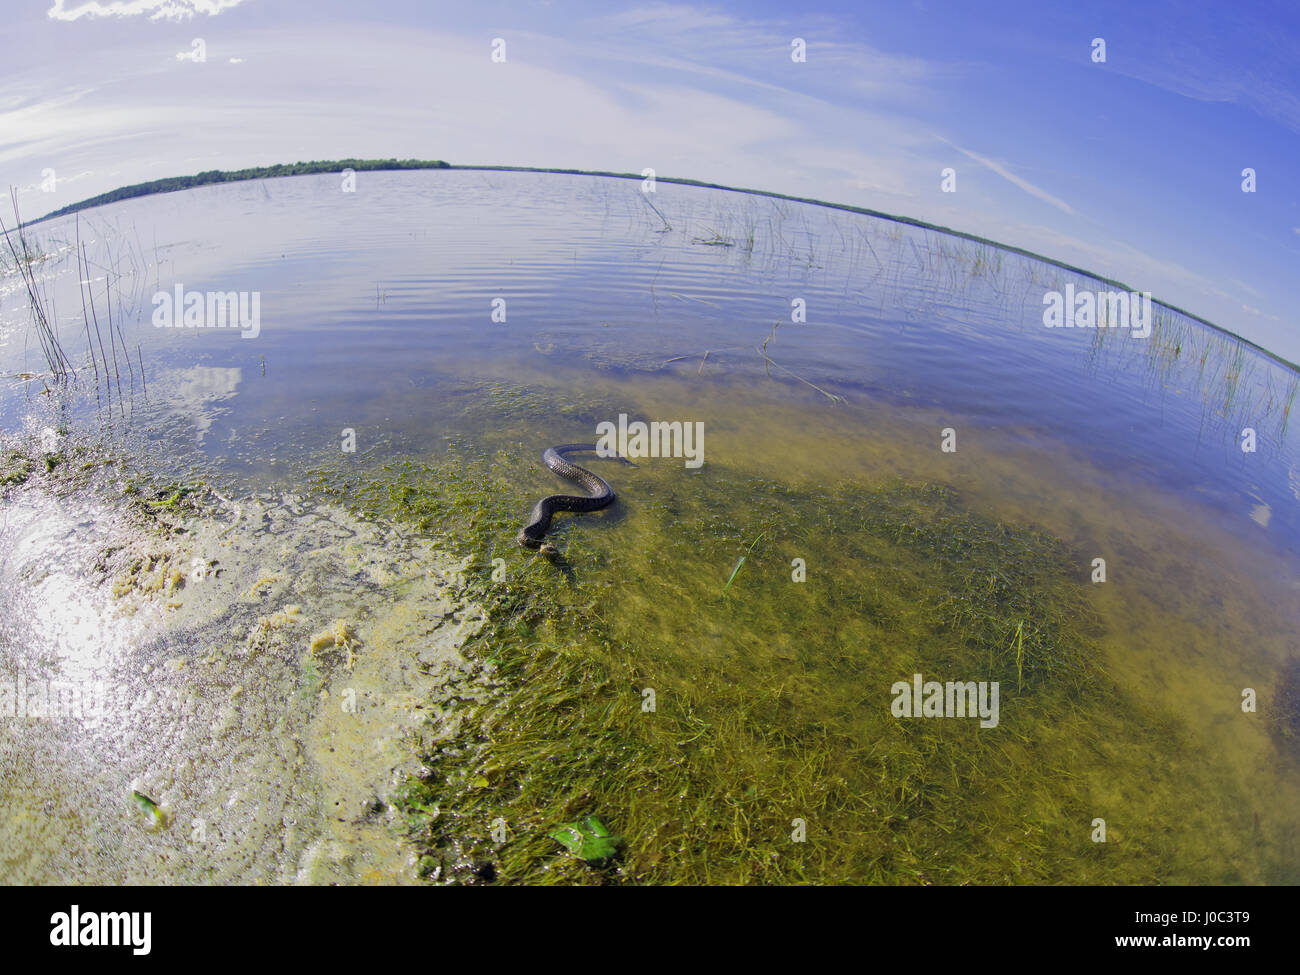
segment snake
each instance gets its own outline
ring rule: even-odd
[[[543,451],[542,462],[553,472],[580,485],[589,492],[589,496],[563,495],[550,495],[539,500],[532,510],[529,520],[517,536],[519,546],[535,550],[544,555],[553,555],[557,550],[544,540],[554,515],[557,511],[588,512],[602,509],[614,503],[615,493],[608,483],[592,472],[565,459],[564,455],[571,452],[598,451],[595,444],[572,443],[553,446]],[[631,466],[631,462],[620,456],[614,455]]]

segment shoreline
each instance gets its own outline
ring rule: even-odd
[[[1141,594],[1097,591],[1077,571],[1092,551],[1121,551],[1136,579],[1167,577],[1169,564],[1206,564],[1215,542],[1167,528],[1152,536],[1148,506],[1103,532],[1047,499],[1072,496],[1029,473],[972,480],[972,468],[909,468],[909,479],[879,478],[913,437],[882,422],[858,470],[813,470],[793,484],[738,445],[680,492],[681,467],[655,464],[620,474],[623,510],[560,527],[572,580],[513,544],[522,506],[550,481],[525,471],[516,442],[539,440],[558,391],[522,386],[478,399],[478,416],[499,418],[498,432],[435,457],[405,456],[359,470],[343,464],[295,479],[291,499],[145,481],[119,493],[124,505],[200,531],[103,560],[128,572],[123,598],[164,624],[127,651],[159,699],[134,717],[121,758],[53,754],[39,783],[21,783],[10,829],[57,873],[68,873],[59,833],[94,827],[142,848],[105,866],[160,883],[208,882],[202,871],[279,883],[501,883],[858,882],[1284,882],[1279,822],[1266,815],[1265,832],[1215,831],[1228,853],[1211,855],[1198,839],[1226,807],[1243,824],[1269,798],[1294,794],[1284,766],[1268,781],[1238,782],[1225,768],[1258,767],[1279,747],[1265,730],[1235,723],[1221,692],[1249,677],[1270,701],[1286,638],[1249,586],[1221,611],[1260,652],[1248,661],[1219,661],[1197,611],[1219,587],[1211,570],[1188,575],[1186,599],[1155,613]],[[887,716],[890,682],[918,673],[1001,682],[1001,731],[945,722],[901,723]],[[1127,863],[1079,861],[1073,826],[1100,807],[1118,821],[1184,824],[1173,841],[1135,828]],[[590,814],[627,842],[618,861],[597,866],[560,849],[554,832]],[[73,449],[48,473],[33,443],[24,466],[36,487],[99,480]],[[1166,759],[1150,797],[1111,791],[1145,766],[1138,744]],[[466,580],[451,590],[410,570],[442,566],[412,548],[455,555]],[[1029,821],[1038,829],[980,850],[974,824]],[[1197,723],[1179,723],[1186,706],[1211,718],[1217,747],[1231,758],[1206,765]],[[133,788],[156,802],[173,825],[151,832],[126,800]],[[788,558],[811,547],[819,554],[806,587],[792,588]],[[79,799],[38,815],[36,798],[69,796],[68,779],[89,783]],[[484,608],[488,618],[474,636],[453,613],[464,602]],[[218,575],[166,589],[166,580],[193,571],[195,556]],[[186,844],[195,819],[205,822],[212,847],[196,852]],[[842,617],[841,631],[817,636],[802,621]],[[809,845],[788,839],[792,817],[808,817]],[[582,411],[609,412],[599,389],[585,390]],[[381,529],[406,555],[361,538]],[[857,531],[840,532],[825,511],[842,511]],[[742,551],[748,561],[732,586],[725,575]],[[134,569],[139,554],[175,556]],[[1159,517],[1159,525],[1188,525],[1196,519]],[[1001,451],[1010,474],[1023,462]]]
[[[640,174],[552,167],[452,164],[439,160],[346,160],[316,161],[232,171],[214,170],[188,177],[175,177],[126,186],[67,206],[19,225],[23,228],[114,202],[214,184],[337,172],[341,168],[383,172],[413,170],[509,172],[600,177],[641,181],[645,178]],[[688,178],[655,175],[656,182],[718,190],[809,205],[867,216],[963,239],[1040,262],[1126,292],[1138,291],[1125,283],[1045,255],[976,234],[913,218],[868,208],[765,190],[732,186]],[[1246,346],[1299,375],[1300,365],[1221,325],[1153,296],[1152,304],[1185,317]],[[112,199],[112,194],[176,180],[193,180],[208,173],[237,177],[205,180],[170,189],[154,189]],[[317,167],[300,172],[284,173],[269,172],[287,166]],[[255,175],[238,176],[245,172]]]
[[[300,496],[259,494],[225,497],[201,483],[173,488],[142,475],[128,458],[102,457],[96,446],[68,443],[53,466],[9,443],[0,464],[4,518],[0,520],[0,578],[22,581],[2,601],[9,630],[0,641],[0,700],[28,705],[0,715],[6,734],[0,752],[39,773],[0,781],[5,800],[0,844],[13,876],[29,882],[156,883],[413,884],[421,848],[404,830],[397,806],[400,783],[421,769],[409,740],[420,737],[440,695],[477,693],[485,677],[460,652],[487,621],[458,582],[464,563],[428,539]],[[145,817],[131,800],[133,790],[147,802]],[[128,490],[114,489],[117,474],[129,475]],[[112,838],[102,853],[91,837]]]

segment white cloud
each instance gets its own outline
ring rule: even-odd
[[[189,20],[197,14],[212,16],[239,5],[244,0],[107,0],[87,0],[72,8],[67,7],[64,0],[55,0],[47,15],[52,20],[73,21],[86,17],[128,17],[148,15],[151,20],[164,19],[178,21]]]
[[[1000,164],[988,158],[965,149],[939,137],[943,141],[947,143],[969,158],[995,173],[1031,195],[1071,215],[1076,212],[1065,202],[1014,174]]]
[[[1236,18],[1224,18],[1207,28],[1207,33],[1216,37],[1216,44],[1193,48],[1152,37],[1152,50],[1115,66],[1120,73],[1189,98],[1212,103],[1236,103],[1295,132],[1300,132],[1300,97],[1294,88],[1294,48],[1290,46],[1297,38],[1285,25],[1264,15],[1256,15],[1258,20],[1228,27]],[[1241,52],[1244,46],[1249,58],[1240,62],[1227,60],[1223,52]]]
[[[694,31],[710,29],[733,28],[736,24],[736,19],[727,14],[707,12],[692,6],[663,3],[628,10],[600,17],[600,23],[612,28],[640,28],[648,25],[680,31]]]
[[[1023,55],[1040,56],[1050,46],[1055,56],[1076,70],[1080,62],[1080,34],[1096,30],[1108,37],[1108,62],[1084,69],[1122,75],[1190,99],[1208,103],[1235,104],[1300,134],[1300,96],[1295,83],[1295,52],[1300,44],[1292,0],[1260,0],[1232,5],[1232,16],[1225,16],[1219,4],[1178,0],[1151,0],[1145,3],[1115,3],[1102,15],[1097,4],[1039,4],[1034,34],[1023,34]]]
[[[846,40],[842,25],[832,18],[800,12],[797,18],[749,18],[721,11],[671,4],[656,4],[616,13],[599,15],[581,24],[585,31],[573,39],[570,61],[602,58],[625,65],[674,70],[693,75],[801,97],[823,97],[844,108],[848,94],[876,101],[913,101],[929,80],[952,71],[951,67],[909,56],[895,55],[855,40]],[[808,63],[792,64],[790,43],[797,35],[808,44]],[[548,38],[549,45],[563,43],[560,38]]]
[[[1116,278],[1232,327],[1256,308],[1279,309],[1234,284],[1230,296],[1221,272],[1209,274],[1189,251],[1181,261],[1159,259],[1086,219],[1098,201],[1080,188],[1079,210],[1011,171],[1037,173],[1021,156],[991,159],[934,135],[903,108],[934,97],[936,81],[963,74],[962,66],[875,56],[869,49],[807,24],[790,34],[778,24],[677,7],[656,7],[596,18],[589,33],[519,35],[534,56],[504,66],[491,63],[478,39],[407,27],[372,27],[347,33],[309,26],[241,33],[222,42],[244,51],[249,63],[214,87],[209,74],[158,56],[155,42],[138,39],[128,58],[121,48],[88,52],[52,83],[0,90],[0,167],[15,169],[14,182],[30,182],[44,165],[96,173],[55,200],[43,194],[26,206],[43,211],[127,182],[207,168],[235,168],[297,158],[335,158],[374,146],[376,154],[448,158],[455,162],[566,166],[633,171],[652,164],[659,173],[773,190],[903,214],[1017,245]],[[210,14],[236,5],[230,0],[132,2],[81,4],[62,19],[88,15],[84,8],[162,16],[174,8]],[[940,194],[937,174],[956,151],[1003,179],[967,179],[960,194]],[[790,63],[785,45],[794,33],[809,39],[810,62]],[[426,100],[393,99],[393,91],[455,91],[464,97]],[[121,168],[121,175],[104,173],[105,158]],[[1258,327],[1260,342],[1279,347]]]
[[[79,181],[95,174],[91,171],[87,170],[71,176],[56,175],[56,188]],[[20,195],[22,195],[39,191],[43,192],[40,182],[17,187]]]

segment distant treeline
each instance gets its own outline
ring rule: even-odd
[[[36,223],[82,210],[130,198],[183,190],[208,184],[322,173],[338,173],[345,169],[357,171],[370,171],[440,169],[450,168],[449,164],[441,160],[345,159],[332,161],[310,161],[230,171],[212,170],[189,176],[167,178],[125,186],[54,211],[31,223]]]
[[[176,177],[131,185],[57,210],[29,223],[36,223],[85,209],[129,198],[186,189],[205,184],[319,173],[338,173],[347,168],[356,171],[438,169],[578,175],[644,181],[644,174],[541,167],[482,165],[454,165],[438,160],[377,160],[345,159],[334,161],[310,161],[232,171],[213,170],[186,177]],[[1106,284],[1121,291],[1132,292],[1136,290],[1126,284],[1065,262],[1019,247],[926,221],[867,208],[768,191],[737,187],[686,178],[659,176],[659,182],[713,189],[805,204],[868,216],[924,229],[994,247],[1007,252],[1021,255]],[[1156,304],[1202,324],[1257,351],[1293,371],[1300,372],[1300,366],[1225,328],[1168,302],[1154,300]]]

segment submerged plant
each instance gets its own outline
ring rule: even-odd
[[[623,842],[622,837],[611,834],[605,825],[595,816],[588,816],[578,822],[564,825],[553,831],[550,836],[562,845],[570,852],[590,865],[601,866],[616,856]]]
[[[320,483],[367,513],[435,531],[468,559],[465,590],[490,611],[491,625],[464,650],[474,666],[490,666],[495,688],[489,699],[443,703],[417,744],[423,767],[398,801],[428,879],[478,883],[485,862],[504,883],[820,883],[1137,882],[1211,876],[1166,843],[1131,837],[1130,857],[1101,859],[1073,839],[1104,784],[1130,774],[1154,781],[1141,815],[1170,823],[1186,813],[1167,802],[1206,771],[1181,753],[1176,727],[1123,695],[1104,671],[1096,642],[1101,626],[1075,569],[1081,557],[1048,535],[981,516],[943,485],[902,482],[801,485],[767,480],[711,463],[684,493],[679,470],[647,465],[620,497],[638,498],[635,518],[587,526],[563,569],[523,557],[511,542],[533,487],[519,485],[520,452],[487,443],[472,451],[458,444],[440,458],[394,464],[378,475],[336,474]],[[919,671],[942,678],[1002,682],[1002,717],[996,730],[961,721],[904,721],[890,715],[889,687]],[[559,413],[543,390],[501,388],[492,393],[493,415],[511,431],[508,443],[542,437]],[[619,824],[623,856],[596,869],[581,856],[586,817]],[[793,584],[782,560],[754,562],[759,542],[788,555],[817,552],[817,570]],[[727,559],[737,559],[722,598],[699,583]],[[573,404],[575,422],[608,408],[584,398]],[[1155,774],[1141,761],[1154,747],[1171,759]],[[789,823],[805,821],[809,843],[791,843]],[[497,819],[510,823],[508,843],[491,835]],[[557,860],[557,841],[580,853]]]
[[[744,554],[740,556],[727,581],[723,588],[722,592],[725,593],[729,588],[747,559],[748,555],[752,553],[753,549],[767,532],[761,532],[749,547]]]

